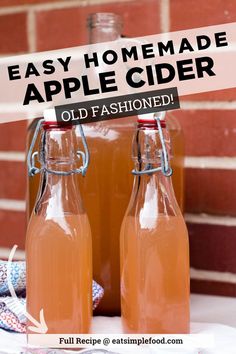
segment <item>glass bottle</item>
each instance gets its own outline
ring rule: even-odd
[[[86,179],[78,179],[79,186],[84,204],[87,211],[91,226],[93,245],[93,269],[94,279],[104,287],[104,296],[94,314],[105,315],[120,315],[120,276],[119,253],[119,242],[120,228],[129,199],[132,188],[132,177],[130,173],[132,166],[132,160],[126,151],[130,151],[135,117],[130,117],[83,125],[91,154],[90,169],[86,175]],[[89,38],[90,43],[105,42],[119,39],[122,32],[122,18],[118,15],[111,13],[97,13],[91,15],[88,19]]]
[[[165,128],[166,122],[152,117],[147,119],[139,118],[137,129],[133,142],[133,158],[136,170],[132,171],[135,175],[131,198],[122,224],[120,244],[121,252],[121,302],[123,330],[127,333],[189,333],[189,250],[187,229],[179,207],[176,200],[172,185],[167,151],[169,151],[170,139]]]
[[[89,333],[92,310],[92,257],[91,234],[88,218],[83,208],[80,196],[75,182],[75,172],[76,153],[73,147],[74,138],[72,127],[53,122],[43,122],[42,127],[42,142],[40,154],[41,172],[40,190],[28,226],[26,240],[27,292],[27,310],[35,319],[39,319],[39,311],[43,308],[45,321],[48,328],[48,333]],[[34,172],[35,168],[29,168]],[[28,326],[33,325],[28,322]]]
[[[76,177],[90,222],[93,242],[93,278],[104,287],[104,296],[94,314],[109,315],[120,315],[120,277],[119,244],[120,227],[127,207],[132,189],[133,178],[130,172],[132,168],[132,160],[129,153],[131,146],[134,125],[137,120],[137,116],[83,125],[90,149],[91,155],[90,167],[85,178]],[[112,13],[96,13],[89,16],[88,21],[88,35],[90,43],[106,42],[120,39],[123,26],[123,20],[119,15]],[[172,160],[174,170],[174,187],[177,193],[178,201],[182,208],[183,202],[183,141],[181,128],[172,116],[167,121],[173,141],[173,150],[174,156]],[[39,183],[39,176],[37,175],[32,178],[28,178],[27,207],[28,218],[34,205]],[[32,137],[37,121],[34,120],[28,130],[28,147]],[[76,125],[75,132],[79,143],[80,139],[79,127]]]

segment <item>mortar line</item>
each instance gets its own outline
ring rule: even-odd
[[[227,216],[219,215],[217,215],[219,216],[202,213],[199,214],[185,213],[184,217],[186,222],[190,223],[191,224],[195,224],[214,225],[231,227],[235,227],[236,225],[236,217]]]
[[[30,53],[35,52],[36,52],[36,27],[35,14],[34,10],[30,9],[28,12],[27,17],[27,31],[28,39],[29,51]]]
[[[7,260],[9,256],[11,249],[11,248],[4,247],[0,247],[0,259],[5,259]],[[18,260],[23,260],[21,261],[25,260],[25,251],[23,250],[17,249],[15,255],[15,259]]]
[[[169,0],[161,0],[160,3],[160,24],[161,32],[169,32],[170,30],[170,5]]]
[[[25,162],[26,158],[26,156],[25,152],[11,151],[0,151],[0,161],[10,161]]]
[[[23,200],[19,200],[9,199],[1,198],[0,201],[0,210],[14,211],[25,212],[26,208],[26,202]]]
[[[191,268],[190,271],[190,275],[191,279],[196,280],[211,281],[227,283],[236,284],[236,274],[229,272],[210,271],[206,270],[201,270],[193,268]]]
[[[201,169],[205,169],[228,170],[236,170],[236,157],[213,156],[212,156],[186,156],[185,159],[184,164],[185,168],[190,168],[197,169],[195,168]]]

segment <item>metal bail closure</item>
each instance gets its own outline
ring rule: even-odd
[[[44,119],[40,119],[37,124],[30,146],[27,157],[27,162],[28,174],[30,177],[35,175],[43,170],[45,170],[49,173],[51,173],[57,175],[63,175],[65,176],[73,174],[82,174],[82,176],[85,176],[89,165],[90,159],[90,155],[85,135],[81,124],[79,124],[79,128],[82,141],[84,149],[84,151],[82,151],[78,150],[76,153],[77,157],[81,157],[82,159],[82,166],[80,167],[67,172],[68,171],[56,171],[47,169],[43,166],[42,165],[40,169],[35,166],[35,162],[36,156],[39,156],[39,152],[37,151],[33,153],[33,150],[40,131],[43,123],[45,121]]]
[[[169,164],[169,159],[166,147],[162,129],[161,124],[161,120],[159,117],[155,117],[154,115],[154,119],[155,119],[157,123],[158,129],[159,134],[162,148],[161,157],[161,170],[164,176],[169,177],[172,175],[173,171]]]
[[[37,123],[32,140],[30,146],[27,156],[27,161],[28,175],[31,177],[41,172],[41,169],[37,168],[35,165],[35,157],[38,156],[38,151],[37,151],[33,153],[33,151],[39,132],[41,128],[42,123],[44,120],[45,119],[40,119]]]
[[[161,117],[155,116],[154,114],[154,118],[157,124],[159,136],[160,136],[161,146],[162,147],[161,154],[161,167],[153,168],[148,168],[148,166],[143,170],[139,171],[134,169],[133,171],[132,169],[132,174],[136,175],[140,175],[149,174],[155,173],[161,171],[164,176],[169,177],[172,175],[173,171],[169,164],[169,159],[166,147],[162,129],[161,124]]]

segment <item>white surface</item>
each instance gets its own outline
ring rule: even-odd
[[[213,349],[205,349],[200,351],[201,354],[236,354],[236,298],[232,298],[200,295],[191,295],[191,333],[214,334],[215,340],[215,345]],[[26,345],[26,336],[21,334],[15,334],[0,330],[0,354],[7,353],[16,354],[25,353],[24,348]],[[93,323],[93,333],[117,333],[121,332],[120,318],[116,317],[112,318],[104,317],[95,317]],[[142,349],[142,354],[152,354],[156,353],[161,354],[166,354],[170,353],[177,354],[193,354],[182,350],[178,351],[173,351],[169,349],[154,351],[150,349]],[[125,354],[132,353],[132,351],[125,350],[125,351],[119,353]],[[56,351],[50,350],[50,354],[56,354]],[[138,354],[139,350],[135,350],[135,354]]]
[[[193,294],[195,295],[191,295],[191,321],[196,322],[202,322],[217,323],[226,325],[231,326],[236,328],[236,298],[225,297],[217,296],[197,295]],[[236,354],[236,346],[235,348],[235,354]]]

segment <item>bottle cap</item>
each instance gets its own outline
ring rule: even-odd
[[[72,127],[72,126],[71,122],[63,122],[57,121],[56,114],[56,112],[54,108],[52,108],[44,110],[43,115],[44,115],[43,128],[46,129],[51,129],[62,128],[67,129]]]
[[[137,122],[143,124],[153,125],[154,123],[156,126],[156,119],[154,118],[159,118],[161,120],[161,124],[164,128],[166,123],[165,118],[166,112],[157,112],[155,113],[150,113],[146,114],[138,115],[138,119]]]
[[[53,108],[48,108],[50,109],[45,109],[43,113],[44,118],[45,122],[57,122],[55,109]]]

